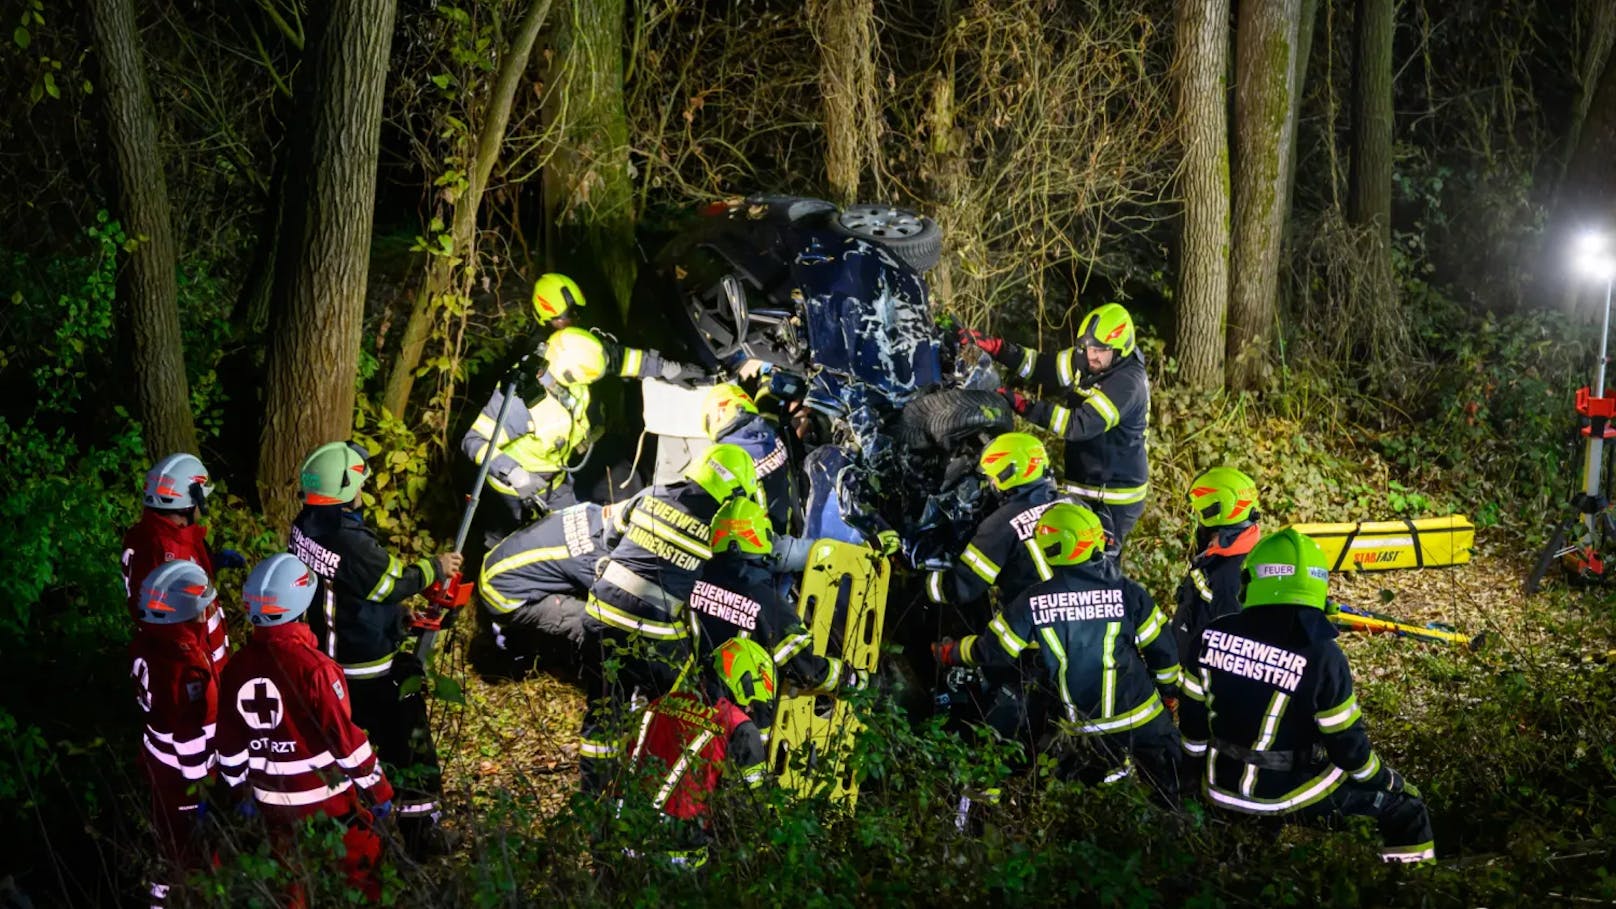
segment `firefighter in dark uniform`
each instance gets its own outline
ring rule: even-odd
[[[713,386],[703,401],[703,430],[712,442],[735,444],[747,451],[755,462],[759,483],[767,500],[769,516],[776,533],[784,534],[791,531],[791,511],[793,498],[790,486],[789,455],[785,441],[772,423],[760,414],[755,401],[738,384],[726,383]]]
[[[491,619],[496,646],[520,661],[530,660],[538,643],[545,637],[562,637],[580,647],[584,639],[583,624],[585,601],[600,563],[611,551],[606,539],[607,508],[593,503],[578,503],[551,515],[504,538],[485,558],[478,579],[479,596]]]
[[[668,819],[668,841],[653,853],[677,867],[696,869],[707,862],[710,833],[709,805],[713,793],[726,776],[756,790],[768,781],[766,743],[754,717],[771,712],[776,699],[776,668],[768,653],[753,641],[732,637],[703,662],[712,684],[697,687],[715,692],[711,698],[687,692],[672,692],[654,700],[642,716],[629,757],[644,795]]]
[[[1110,782],[1131,774],[1130,760],[1141,769],[1162,800],[1176,805],[1180,756],[1178,736],[1162,699],[1175,693],[1181,669],[1167,620],[1143,587],[1122,575],[1115,561],[1099,557],[1106,537],[1098,518],[1085,506],[1064,502],[1051,506],[1041,517],[1034,537],[1055,575],[1014,596],[989,625],[988,632],[933,645],[941,666],[1011,666],[1024,650],[1037,647],[1045,669],[1046,689],[1054,691],[1064,717],[1060,726],[1069,748],[1061,760],[1061,774],[1091,783]]]
[[[722,443],[709,449],[687,466],[683,480],[635,498],[623,514],[613,513],[613,527],[622,534],[591,589],[585,608],[585,670],[591,702],[584,718],[579,771],[585,791],[600,792],[620,754],[620,715],[635,693],[650,698],[672,689],[690,660],[686,604],[703,565],[710,557],[710,522],[720,506],[734,496],[759,497],[754,461],[742,448]],[[619,665],[615,680],[606,678],[605,661],[615,656]]]
[[[1195,553],[1190,559],[1190,569],[1177,589],[1173,627],[1181,658],[1186,658],[1200,642],[1201,631],[1213,620],[1239,611],[1242,582],[1242,562],[1260,536],[1256,481],[1236,469],[1220,465],[1203,472],[1192,482],[1188,497],[1196,523]]]
[[[771,522],[764,508],[749,498],[734,498],[721,507],[712,521],[711,558],[704,566],[688,600],[696,638],[696,661],[704,664],[716,649],[732,638],[750,638],[768,651],[781,676],[800,694],[829,695],[845,690],[858,690],[868,684],[864,672],[841,661],[814,653],[812,636],[783,594],[767,559],[773,553]],[[771,724],[773,716],[754,716],[765,732]]]
[[[1048,580],[1053,573],[1033,538],[1039,517],[1061,497],[1048,473],[1049,458],[1041,441],[1026,433],[1013,432],[1000,435],[985,447],[979,460],[979,469],[1000,499],[1000,505],[979,523],[974,536],[951,567],[930,572],[927,579],[927,595],[933,603],[971,604],[982,599],[991,587],[997,587],[1005,600],[1041,580]]]
[[[401,688],[407,680],[424,676],[423,666],[413,654],[401,652],[408,613],[402,602],[460,569],[461,555],[451,552],[407,564],[386,550],[362,518],[360,491],[368,475],[367,452],[353,443],[333,442],[316,449],[300,468],[303,508],[293,522],[289,551],[312,569],[320,581],[321,598],[309,615],[309,623],[323,649],[341,666],[351,692],[353,718],[368,734],[382,760],[398,771],[390,773],[399,790],[397,817],[407,842],[419,852],[440,847],[435,831],[441,782],[424,699],[418,686],[406,695]]]
[[[1240,814],[1323,822],[1350,815],[1374,817],[1380,827],[1386,861],[1416,862],[1434,859],[1433,837],[1427,811],[1417,789],[1382,761],[1371,746],[1354,692],[1352,674],[1327,615],[1328,565],[1316,542],[1289,527],[1261,538],[1244,560],[1244,609],[1211,622],[1187,660],[1181,718],[1185,749],[1195,761],[1205,763],[1204,794],[1212,806]]]
[[[1014,371],[1014,381],[1038,385],[1047,392],[1065,392],[1060,402],[1030,399],[1015,391],[1004,392],[1016,414],[1066,440],[1063,491],[1084,503],[1099,516],[1108,536],[1107,553],[1116,558],[1143,510],[1148,484],[1146,445],[1149,409],[1148,379],[1142,354],[1137,348],[1132,318],[1123,306],[1110,302],[1089,313],[1079,327],[1079,345],[1051,356],[970,330],[961,331],[961,341],[974,344]]]
[[[581,289],[567,276],[548,272],[533,285],[532,304],[541,328],[552,329],[543,351],[544,371],[537,377],[542,388],[510,402],[503,425],[496,433],[495,423],[504,395],[497,389],[463,438],[462,451],[480,466],[493,440],[495,453],[486,484],[503,507],[490,513],[503,519],[490,527],[501,534],[519,527],[525,519],[564,508],[577,500],[568,468],[598,435],[591,426],[589,386],[603,377],[643,378],[653,377],[674,381],[702,374],[699,369],[663,357],[659,352],[623,346],[610,339],[571,325],[576,310],[586,305]]]

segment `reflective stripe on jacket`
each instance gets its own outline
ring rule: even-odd
[[[633,762],[649,770],[647,785],[653,805],[672,817],[689,820],[704,816],[711,793],[715,790],[727,765],[747,786],[759,786],[767,777],[766,755],[760,731],[740,709],[723,697],[713,706],[706,705],[693,695],[675,692],[656,699],[644,714],[631,756]]]

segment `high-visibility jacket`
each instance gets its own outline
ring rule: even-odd
[[[307,618],[325,653],[335,659],[350,678],[370,678],[388,675],[394,656],[404,639],[406,611],[400,604],[438,579],[434,561],[424,558],[408,564],[387,552],[373,531],[364,524],[361,513],[341,506],[309,506],[305,506],[293,522],[289,551],[307,565],[320,580],[320,592]]]
[[[1047,391],[1066,391],[1063,402],[1033,401],[1023,417],[1066,441],[1063,468],[1064,491],[1082,499],[1114,505],[1132,504],[1144,500],[1148,485],[1146,446],[1149,410],[1148,379],[1142,354],[1138,349],[1100,374],[1089,373],[1083,348],[1075,346],[1050,355],[1006,342],[996,359],[1014,369],[1019,379],[1040,385]]]
[[[1164,709],[1160,691],[1172,692],[1179,681],[1179,660],[1166,618],[1143,587],[1122,575],[1111,560],[1097,559],[1076,566],[1056,567],[1053,579],[1035,584],[1013,598],[991,622],[987,633],[968,637],[961,642],[961,654],[967,665],[1012,666],[1023,651],[1036,644],[1051,688],[1059,694],[1072,734],[1102,735],[1134,730],[1154,720]]]
[[[801,694],[828,694],[834,692],[846,676],[846,667],[841,659],[826,658],[814,652],[812,636],[781,592],[775,576],[760,559],[726,551],[706,563],[687,603],[699,634],[696,650],[698,665],[707,665],[716,649],[733,637],[748,637],[770,652],[776,666]]]
[[[1190,570],[1177,588],[1173,628],[1181,659],[1186,660],[1190,650],[1199,643],[1201,631],[1217,618],[1237,612],[1241,609],[1242,562],[1261,535],[1257,524],[1244,523],[1239,525],[1217,528],[1204,549],[1192,558]]]
[[[604,541],[603,506],[591,503],[581,503],[554,513],[505,537],[485,557],[478,580],[479,592],[488,610],[495,615],[507,614],[525,605],[556,594],[582,597],[588,593],[596,578],[596,563],[610,553]]]
[[[1205,791],[1210,803],[1233,810],[1258,815],[1282,814],[1311,805],[1329,795],[1347,779],[1382,789],[1390,775],[1371,745],[1355,695],[1350,668],[1335,639],[1337,631],[1322,611],[1307,606],[1257,606],[1214,620],[1202,633],[1196,649],[1188,656],[1179,715],[1186,753],[1206,759]]]
[[[741,709],[723,697],[710,707],[692,694],[675,692],[654,700],[642,718],[630,759],[637,765],[654,767],[648,779],[653,805],[672,817],[687,820],[701,818],[726,768],[749,787],[761,786],[767,775],[766,753],[760,730]]]
[[[202,567],[211,580],[216,576],[206,542],[207,527],[199,524],[177,526],[152,509],[145,509],[140,520],[127,531],[123,539],[122,567],[131,618],[139,624],[139,601],[141,585],[151,572],[166,562],[177,560],[189,560]],[[208,654],[221,668],[228,655],[228,631],[221,604],[216,600],[208,606],[204,636]],[[195,633],[195,626],[188,624],[183,626]]]
[[[688,636],[685,613],[686,604],[703,565],[710,557],[710,524],[720,504],[698,484],[686,480],[638,497],[624,510],[613,509],[612,519],[621,536],[600,576],[593,584],[586,608],[587,620],[659,640],[682,640]]]
[[[755,462],[759,484],[766,497],[768,512],[772,526],[777,534],[789,533],[793,501],[788,449],[784,440],[773,424],[760,415],[751,414],[716,441],[738,445],[750,454]]]
[[[513,397],[502,426],[496,431],[495,423],[503,398],[502,390],[496,390],[462,440],[462,451],[479,466],[488,454],[491,439],[495,453],[486,482],[496,491],[519,499],[542,497],[568,476],[561,471],[571,463],[575,452],[588,441],[591,429],[589,413],[590,393],[586,385],[567,386],[561,394],[547,393],[531,406],[519,397]],[[510,476],[517,467],[529,474],[524,481]]]
[[[1050,479],[1013,489],[1000,506],[980,522],[973,538],[950,567],[933,571],[928,575],[926,589],[933,603],[970,603],[983,597],[991,587],[998,586],[1004,597],[1012,596],[1039,581],[1049,579],[1053,573],[1033,538],[1039,517],[1053,504],[1061,499]]]
[[[219,681],[217,671],[205,644],[190,623],[174,625],[141,624],[130,645],[131,675],[135,685],[137,703],[145,717],[141,759],[153,784],[170,795],[166,802],[185,810],[198,804],[201,785],[208,777],[215,762],[214,740]]]
[[[321,813],[339,817],[359,808],[356,790],[365,792],[372,803],[392,800],[394,790],[379,766],[366,734],[352,720],[347,682],[339,666],[321,651],[311,630],[300,622],[259,628],[227,666],[220,683],[220,711],[216,743],[221,777],[232,787],[247,786],[267,819],[284,822]]]

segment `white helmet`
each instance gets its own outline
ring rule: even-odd
[[[176,453],[163,458],[147,473],[142,503],[147,507],[164,510],[185,510],[204,507],[206,498],[213,490],[207,470],[196,456],[184,453]]]

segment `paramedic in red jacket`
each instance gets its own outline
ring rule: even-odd
[[[674,865],[695,868],[707,860],[709,800],[725,775],[756,789],[768,776],[766,751],[761,731],[751,718],[751,711],[772,708],[775,697],[775,666],[769,653],[753,640],[738,637],[729,639],[713,653],[712,668],[724,692],[713,704],[695,694],[674,691],[655,700],[643,715],[630,759],[642,788],[656,809],[669,816],[674,848],[661,852]]]
[[[215,728],[218,681],[214,664],[205,648],[202,624],[217,595],[203,567],[184,560],[166,563],[148,575],[138,592],[139,624],[130,647],[131,673],[144,724],[140,763],[151,789],[154,827],[165,866],[150,882],[151,906],[166,906],[171,874],[181,877],[199,862],[194,838],[203,810],[203,790],[214,763],[213,735]]]
[[[147,473],[143,496],[144,511],[140,520],[126,532],[123,542],[122,565],[131,616],[138,623],[141,619],[139,597],[145,577],[159,566],[179,559],[200,565],[210,579],[215,577],[215,567],[234,568],[245,567],[239,554],[229,549],[217,552],[217,566],[206,545],[207,528],[199,523],[212,490],[207,470],[196,456],[180,453],[164,457]],[[206,631],[207,649],[215,663],[222,665],[228,652],[228,636],[221,607],[215,601],[207,607]]]
[[[393,789],[380,767],[366,734],[351,720],[349,690],[341,668],[319,649],[315,636],[302,619],[314,599],[319,584],[308,567],[291,554],[275,554],[257,565],[246,582],[244,596],[254,633],[225,669],[220,684],[220,713],[216,743],[220,775],[232,788],[246,787],[250,813],[260,813],[272,827],[287,829],[303,818],[320,814],[351,821],[384,818],[392,809]],[[381,843],[361,822],[349,829],[347,862],[377,859]],[[374,893],[371,880],[363,882],[350,864],[350,879]]]

